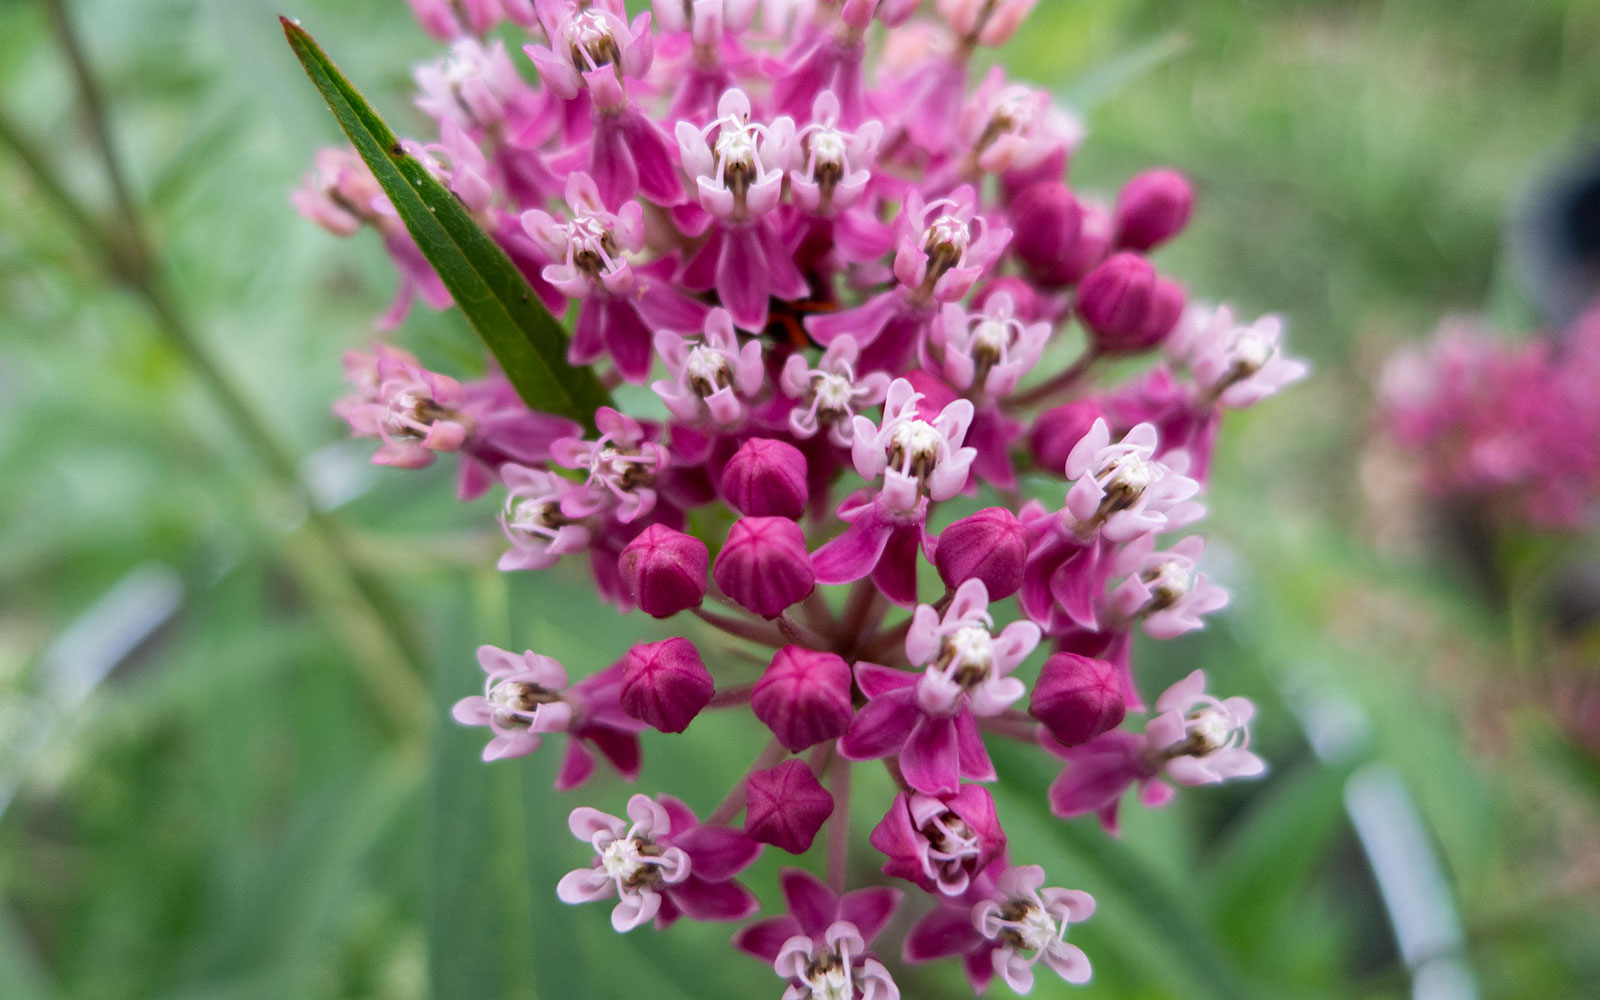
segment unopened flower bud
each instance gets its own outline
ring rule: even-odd
[[[699,605],[707,590],[709,555],[706,545],[699,539],[660,524],[653,524],[624,547],[619,557],[619,569],[625,589],[637,606],[654,617],[665,618]]]
[[[1015,199],[1011,211],[1012,217],[1027,222],[1014,228],[1011,248],[1040,282],[1049,285],[1066,285],[1082,275],[1081,271],[1074,275],[1066,265],[1082,232],[1083,210],[1067,186],[1058,182],[1032,184]]]
[[[836,654],[791,645],[778,650],[766,671],[754,687],[751,705],[752,710],[786,748],[796,752],[842,735],[848,728],[854,714],[851,698],[851,672],[844,660]]]
[[[1078,312],[1098,349],[1105,353],[1129,353],[1148,349],[1161,341],[1175,324],[1182,311],[1182,289],[1173,283],[1160,278],[1148,261],[1134,253],[1122,252],[1113,255],[1086,276],[1078,287]]]
[[[1183,229],[1189,218],[1193,204],[1193,193],[1190,184],[1182,174],[1170,169],[1157,169],[1137,175],[1124,186],[1117,200],[1114,216],[1115,243],[1118,248],[1145,251],[1169,240]]]
[[[1122,680],[1115,666],[1109,662],[1068,652],[1058,652],[1047,660],[1034,687],[1029,713],[1042,722],[1056,740],[1067,746],[1080,745],[1117,726],[1123,721],[1126,711]]]
[[[772,618],[810,593],[815,583],[815,574],[800,526],[792,519],[780,517],[744,517],[732,526],[726,543],[713,564],[713,577],[718,587],[741,606],[763,617]]]
[[[751,773],[746,779],[747,800],[745,826],[746,835],[759,842],[769,844],[794,854],[802,854],[809,850],[817,833],[834,810],[833,798],[819,783],[809,767],[802,760],[790,759],[772,768]]]
[[[1008,509],[991,506],[954,522],[940,534],[935,552],[935,563],[941,578],[952,589],[971,578],[984,582],[990,600],[1000,600],[1020,590],[1027,553],[1026,534],[1022,524]]]
[[[711,699],[715,685],[694,645],[686,639],[675,637],[658,642],[636,645],[624,655],[620,699],[622,708],[627,714],[664,732],[673,733],[682,732]]]
[[[803,513],[808,499],[807,468],[805,457],[796,447],[782,441],[765,438],[753,438],[743,443],[724,467],[721,482],[722,494],[734,509],[747,516],[797,518]]]
[[[1071,451],[1103,414],[1099,406],[1089,400],[1076,400],[1052,408],[1039,415],[1030,431],[1029,446],[1038,469],[1058,474],[1063,470]]]

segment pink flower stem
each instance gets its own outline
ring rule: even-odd
[[[776,618],[776,623],[783,637],[791,643],[813,649],[827,649],[827,640],[809,628],[793,620],[787,612],[783,612]]]
[[[845,885],[848,854],[850,811],[850,794],[852,763],[841,758],[835,758],[831,765],[832,779],[829,786],[836,806],[828,821],[827,840],[827,883],[835,894],[843,894]]]
[[[781,632],[767,624],[742,620],[697,607],[692,610],[695,615],[711,625],[736,637],[775,648],[781,648],[786,642]]]
[[[819,589],[813,589],[804,600],[801,607],[806,624],[815,631],[822,633],[831,633],[836,623],[826,600]]]
[[[763,770],[771,766],[787,752],[775,738],[767,744],[747,770],[746,775],[737,782],[724,799],[707,818],[705,825],[724,825],[733,819],[745,807],[747,791],[745,778],[757,771]]]
[[[708,703],[707,708],[739,707],[747,704],[752,700],[754,684],[746,683],[726,687],[716,690]]]
[[[1036,744],[1041,726],[1023,713],[1016,713],[1016,718],[1009,712],[1004,715],[977,719],[980,729],[1001,737],[1029,744]]]
[[[880,592],[867,580],[861,580],[854,585],[843,613],[841,626],[837,634],[838,643],[836,648],[843,652],[855,647],[874,610],[883,601]]]
[[[899,624],[888,630],[875,635],[857,648],[858,658],[878,663],[878,658],[893,652],[899,646],[903,644],[913,621],[909,617]]]
[[[1012,397],[1007,402],[1007,408],[1019,408],[1046,401],[1055,395],[1072,388],[1085,374],[1099,355],[1092,343],[1077,360],[1065,371],[1028,391]]]

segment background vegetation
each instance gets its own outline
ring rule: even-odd
[[[777,997],[771,970],[726,952],[717,926],[614,936],[601,910],[562,908],[552,893],[558,875],[584,860],[564,830],[569,803],[548,790],[554,754],[488,769],[477,765],[478,736],[447,724],[448,703],[477,684],[476,642],[528,643],[585,672],[614,658],[642,626],[594,606],[576,566],[531,580],[493,574],[492,498],[464,510],[453,502],[449,462],[421,474],[373,470],[326,410],[340,388],[339,352],[365,342],[394,280],[374,241],[337,242],[291,212],[285,196],[336,127],[284,45],[274,14],[298,15],[393,122],[407,123],[408,65],[435,52],[399,0],[80,0],[72,10],[104,90],[161,295],[140,295],[138,268],[110,277],[99,246],[66,216],[8,144],[0,158],[0,900],[0,995],[8,998]],[[1018,856],[1096,894],[1102,909],[1076,939],[1094,956],[1096,981],[1081,991],[1041,980],[1043,997],[1399,997],[1411,994],[1409,963],[1458,950],[1448,936],[1400,951],[1346,805],[1372,783],[1410,790],[1460,915],[1463,954],[1484,997],[1587,997],[1600,977],[1600,772],[1542,710],[1539,581],[1513,576],[1509,598],[1489,600],[1458,564],[1437,560],[1424,513],[1371,437],[1370,400],[1380,358],[1449,311],[1485,308],[1513,328],[1535,322],[1503,266],[1502,229],[1510,198],[1600,116],[1600,7],[1583,1],[1047,0],[1003,57],[1018,74],[1060,91],[1086,111],[1093,134],[1073,168],[1075,185],[1108,192],[1142,166],[1168,162],[1192,173],[1202,196],[1196,222],[1164,259],[1199,294],[1289,315],[1294,350],[1313,359],[1318,376],[1282,399],[1230,419],[1211,495],[1218,572],[1237,598],[1205,633],[1142,650],[1141,671],[1162,679],[1200,666],[1263,704],[1259,748],[1274,766],[1266,781],[1187,795],[1159,814],[1130,809],[1121,840],[1049,818],[1040,793],[1050,772],[1036,756],[1004,754],[1001,804]],[[97,217],[119,218],[45,1],[0,3],[0,105]],[[686,749],[648,748],[642,788],[684,790],[683,773],[707,774],[701,811],[754,753],[756,734],[710,723]],[[460,320],[419,310],[402,335],[424,358],[461,369],[474,352]],[[942,996],[943,969],[902,976],[907,997]],[[123,223],[103,227],[121,262],[141,260]],[[309,517],[288,476],[305,480],[329,511]],[[757,868],[757,890],[770,900],[777,856]]]

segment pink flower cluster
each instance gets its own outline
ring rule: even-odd
[[[733,941],[788,983],[786,998],[893,1000],[893,964],[957,958],[978,993],[996,976],[1025,993],[1040,965],[1073,983],[1090,978],[1090,960],[1066,935],[1095,910],[1087,893],[1054,887],[1008,838],[989,790],[994,740],[1016,740],[1066,762],[1047,799],[1059,817],[1095,814],[1111,829],[1126,791],[1154,807],[1174,791],[1261,773],[1249,744],[1250,702],[1210,696],[1198,671],[1157,697],[1147,722],[1120,728],[1144,704],[1132,664],[1133,632],[1167,640],[1199,627],[1228,597],[1200,571],[1199,500],[1222,412],[1254,404],[1306,374],[1282,352],[1277,318],[1240,323],[1228,308],[1200,308],[1147,255],[1183,230],[1192,206],[1191,185],[1170,169],[1133,177],[1107,206],[1066,183],[1082,122],[997,67],[972,80],[975,50],[1004,43],[1028,14],[1032,0],[938,0],[918,19],[917,0],[708,0],[663,3],[629,20],[616,0],[410,0],[426,30],[451,44],[448,56],[417,70],[418,106],[438,123],[438,142],[413,144],[558,313],[572,309],[571,363],[596,366],[607,385],[649,385],[656,405],[597,411],[594,432],[523,407],[500,374],[462,385],[390,346],[347,360],[354,394],[335,408],[357,434],[381,439],[375,462],[417,468],[442,451],[460,455],[464,498],[500,484],[506,572],[586,558],[598,594],[618,608],[681,621],[684,635],[644,644],[573,684],[565,666],[537,653],[481,648],[485,690],[455,705],[456,720],[491,730],[485,760],[523,756],[566,734],[560,788],[583,786],[602,757],[627,781],[639,774],[642,732],[693,733],[703,713],[737,714],[771,742],[704,820],[672,795],[633,795],[621,816],[584,806],[569,826],[591,854],[557,889],[565,902],[609,901],[617,931],[679,919],[747,921],[762,905],[738,878],[764,846],[801,856],[823,837],[827,881],[794,867],[781,878],[786,912],[744,925]],[[295,202],[336,234],[377,228],[403,276],[399,316],[413,291],[437,308],[441,287],[354,154],[327,152]],[[881,815],[868,840],[889,885],[847,886],[852,807]],[[886,802],[851,795],[851,773],[883,768],[898,791]],[[896,954],[873,948],[902,905],[918,910]],[[1128,381],[1106,386],[1104,372],[1142,355],[1151,362]],[[520,29],[529,41],[517,54],[499,40]]]
[[[1382,376],[1380,408],[1385,428],[1396,442],[1419,457],[1423,483],[1435,496],[1471,498],[1489,503],[1506,516],[1548,528],[1583,531],[1600,519],[1600,310],[1599,306],[1578,319],[1559,339],[1536,338],[1512,345],[1469,319],[1445,322],[1426,346],[1401,352],[1391,358]]]

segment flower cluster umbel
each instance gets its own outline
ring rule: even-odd
[[[1598,303],[1559,335],[1531,338],[1518,344],[1505,340],[1474,320],[1459,317],[1443,323],[1427,345],[1400,351],[1386,365],[1381,384],[1380,413],[1389,436],[1418,459],[1423,485],[1438,498],[1480,502],[1501,517],[1551,530],[1584,531],[1600,523],[1600,380],[1600,307]]]
[[[761,905],[738,877],[765,846],[800,855],[824,841],[826,881],[793,867],[781,879],[786,911],[742,926],[733,942],[783,977],[789,1000],[893,1000],[895,964],[959,958],[976,992],[996,976],[1025,993],[1040,965],[1073,983],[1089,979],[1090,959],[1066,937],[1095,907],[1087,893],[1054,887],[1008,838],[991,796],[993,740],[1019,740],[1067,762],[1048,799],[1061,818],[1094,813],[1111,829],[1126,791],[1153,807],[1185,787],[1260,773],[1249,747],[1250,702],[1209,695],[1198,671],[1157,697],[1144,724],[1121,725],[1144,705],[1129,657],[1135,630],[1163,640],[1196,628],[1228,599],[1200,570],[1199,496],[1223,411],[1252,405],[1306,373],[1281,353],[1278,319],[1239,322],[1228,308],[1199,308],[1148,256],[1186,226],[1192,187],[1170,169],[1137,175],[1105,205],[1065,181],[1083,124],[1040,90],[969,63],[1016,32],[1032,0],[936,0],[919,20],[917,0],[667,1],[629,20],[616,0],[410,0],[424,27],[451,48],[417,72],[418,106],[438,124],[437,142],[409,143],[511,257],[549,308],[575,316],[570,362],[596,366],[607,385],[649,385],[660,405],[594,413],[593,431],[522,405],[500,372],[461,384],[389,345],[347,360],[354,394],[336,407],[356,434],[381,438],[375,461],[414,468],[456,452],[465,499],[499,486],[506,572],[586,558],[598,594],[618,608],[688,622],[687,636],[646,643],[572,683],[567,666],[534,652],[483,647],[484,691],[457,704],[456,719],[492,730],[485,759],[516,758],[565,733],[561,788],[583,786],[603,758],[627,781],[638,776],[642,732],[692,732],[702,712],[741,713],[772,742],[706,819],[669,794],[572,812],[570,830],[593,854],[558,886],[565,902],[608,901],[617,931],[679,919],[747,921]],[[403,277],[395,323],[414,294],[441,308],[449,297],[357,157],[327,151],[295,204],[336,234],[377,229]],[[887,884],[847,886],[851,806],[883,816],[869,836]],[[851,802],[851,771],[883,768],[898,789],[889,801]],[[923,899],[896,954],[874,944],[913,887]],[[1153,360],[1132,381],[1106,386],[1102,361]]]

